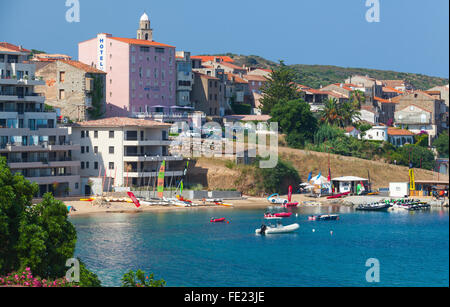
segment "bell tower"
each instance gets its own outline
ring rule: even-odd
[[[139,28],[137,31],[137,39],[152,41],[153,41],[153,31],[150,27],[150,21],[148,15],[145,13],[141,16],[139,24]]]

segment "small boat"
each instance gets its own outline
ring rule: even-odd
[[[293,212],[283,212],[281,213],[275,213],[274,215],[275,217],[279,217],[286,218],[291,217],[292,213]]]
[[[350,194],[350,190],[349,192],[342,193],[334,195],[328,196],[327,199],[335,199],[340,198],[346,196],[348,196]]]
[[[362,211],[387,211],[391,206],[390,204],[382,203],[373,203],[371,204],[362,204],[356,207],[355,210]]]
[[[226,220],[226,218],[222,218],[214,219],[216,218],[211,218],[210,222],[212,223],[225,222]]]
[[[220,202],[215,202],[216,205],[228,207],[233,207],[233,205],[232,204],[228,204]]]
[[[279,220],[283,219],[282,217],[278,217],[272,214],[265,214],[264,217],[265,219],[270,220]]]
[[[276,193],[271,195],[267,198],[267,199],[269,203],[276,204],[287,204],[289,201],[286,199],[276,197],[280,195]]]
[[[86,199],[80,199],[80,201],[91,202],[95,200],[94,198],[90,198]]]
[[[296,207],[300,204],[297,202],[292,202],[288,203],[282,205],[285,207]]]
[[[339,215],[317,215],[313,216],[309,216],[308,219],[310,221],[324,221],[335,220],[339,220]]]
[[[269,226],[263,225],[259,228],[254,231],[256,232],[254,233],[263,235],[268,234],[275,234],[290,233],[295,231],[299,228],[299,224],[295,223],[290,225],[285,226],[281,224],[279,224],[276,226]]]

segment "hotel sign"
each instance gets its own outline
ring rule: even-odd
[[[99,34],[97,38],[98,42],[97,43],[97,68],[105,72],[106,72],[106,35],[104,34]]]

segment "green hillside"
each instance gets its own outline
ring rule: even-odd
[[[410,83],[418,89],[426,90],[436,86],[446,85],[450,82],[448,78],[433,77],[421,74],[407,73],[393,71],[359,68],[349,68],[327,65],[314,65],[296,64],[290,66],[298,72],[298,83],[314,88],[318,88],[322,85],[323,86],[334,83],[342,83],[347,78],[352,75],[368,75],[380,80],[393,80],[395,79],[404,80]],[[255,55],[239,55],[230,53],[215,55],[227,55],[234,59],[236,65],[244,65],[252,67],[265,68],[270,68],[278,64],[271,61]]]

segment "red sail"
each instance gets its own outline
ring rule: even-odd
[[[133,202],[136,206],[138,209],[140,206],[140,204],[138,200],[134,195],[132,192],[127,192],[128,196],[132,199]]]
[[[292,186],[289,186],[288,193],[288,201],[291,202],[292,192]]]

